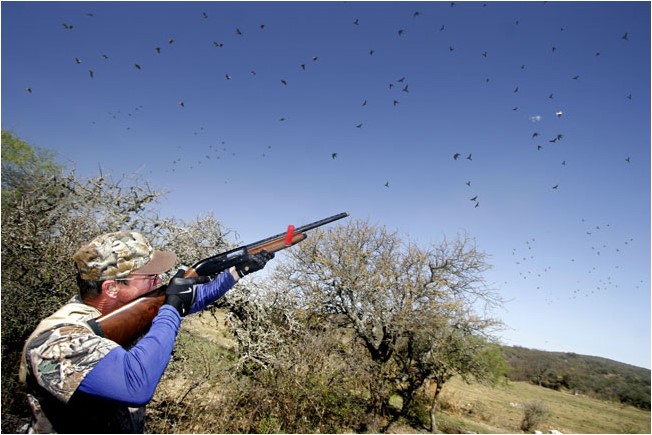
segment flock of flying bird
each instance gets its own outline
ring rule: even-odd
[[[402,96],[407,98],[411,90],[405,76],[388,82],[388,90],[393,93],[388,100],[392,107],[399,108]],[[528,143],[534,143],[534,150],[540,152],[550,144],[558,144],[565,139],[564,133],[545,134],[535,130],[531,135]],[[514,248],[512,254],[517,259],[515,263],[520,269],[537,260],[533,252],[535,248],[535,239],[525,241],[525,252]],[[205,158],[197,161],[197,165],[209,160],[235,156],[235,151],[228,148],[225,141],[220,141],[219,145],[210,145]],[[111,119],[132,121],[138,113],[143,110],[143,106],[138,106],[124,114],[120,110],[110,113]],[[552,269],[548,266],[540,270],[520,270],[520,276],[525,280],[532,278],[540,279]],[[452,159],[459,164],[465,162],[473,162],[473,153],[468,150],[452,154]],[[296,68],[301,71],[307,71],[309,65],[318,63],[319,57],[314,55],[298,62]],[[164,44],[173,45],[176,39],[168,38],[165,43],[149,48],[154,54],[165,56]],[[615,285],[610,276],[599,281],[600,285],[593,291],[608,288]],[[480,194],[472,193],[468,198],[475,209],[480,206]],[[218,50],[224,48],[227,43],[219,41],[206,41]],[[602,249],[607,249],[607,245],[599,244],[591,248],[598,257]],[[169,170],[174,172],[176,167],[182,162],[182,156],[172,160],[172,166]],[[245,33],[240,27],[233,26],[233,34],[241,38]],[[62,23],[63,31],[75,31],[75,24]],[[405,37],[407,29],[401,28],[395,31],[398,38]],[[559,109],[553,112],[555,118],[560,119],[565,116],[564,111]],[[80,56],[70,60],[77,65],[84,65],[85,61]],[[133,68],[135,72],[143,70],[143,63],[133,62]],[[199,20],[209,20],[209,15],[205,11],[197,14]],[[90,79],[95,79],[97,69],[89,68],[87,72]],[[353,26],[363,26],[363,21],[358,18],[353,18],[351,22]],[[332,151],[329,156],[333,161],[341,157],[339,151]],[[282,86],[290,86],[287,78],[279,78],[278,83]],[[353,122],[352,126],[357,129],[363,129],[365,122]],[[110,54],[103,53],[99,57],[108,63],[111,59]],[[568,80],[579,81],[581,74],[571,74]],[[234,78],[230,72],[224,72],[224,80],[230,81]],[[361,97],[361,107],[367,107],[369,99]],[[178,105],[180,109],[186,109],[186,101],[179,100]],[[629,33],[625,32],[621,38],[624,42],[629,41]],[[550,186],[552,190],[558,190],[561,186],[556,182]],[[571,292],[571,297],[576,297],[580,291],[579,287]],[[517,85],[513,88],[513,94],[519,94],[521,87]],[[259,24],[256,29],[263,32],[266,28],[265,24]],[[376,50],[372,48],[367,52],[370,57],[376,55]],[[202,126],[192,134],[199,135],[204,133]],[[464,180],[467,187],[472,188],[472,180]],[[257,73],[253,69],[249,71],[251,78],[256,77]],[[552,46],[550,56],[557,52],[558,47]],[[560,165],[566,166],[567,160],[560,157]],[[447,28],[443,23],[438,29],[443,33]],[[478,53],[484,58],[488,58],[488,51]],[[418,10],[411,15],[416,18],[422,15]],[[550,92],[548,96],[549,101],[554,99],[554,93]],[[385,189],[391,187],[388,179],[384,184]],[[516,113],[520,108],[514,105],[511,110]],[[628,164],[631,158],[627,156],[623,160]],[[31,94],[33,89],[27,86],[26,91]],[[93,18],[95,13],[87,13],[88,17]],[[452,52],[456,49],[451,45],[448,52]],[[632,94],[624,96],[632,101]],[[450,8],[455,7],[455,2],[450,2]],[[629,239],[624,244],[632,243],[634,239]],[[279,122],[285,121],[285,117],[279,117]],[[596,57],[601,56],[601,52],[595,52]],[[625,248],[621,246],[612,249],[619,250]],[[189,169],[196,168],[194,162]],[[587,236],[591,236],[591,232],[587,230]],[[525,70],[525,65],[521,65],[521,69]],[[486,84],[491,81],[487,77]],[[533,123],[539,119],[531,119]],[[268,146],[267,153],[272,149]]]

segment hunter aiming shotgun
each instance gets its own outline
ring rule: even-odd
[[[300,227],[295,229],[293,225],[289,225],[287,231],[251,244],[239,247],[201,260],[185,271],[182,276],[188,278],[195,277],[216,275],[229,268],[245,263],[254,255],[262,251],[273,253],[294,245],[306,239],[306,232],[348,216],[348,212],[344,212]],[[128,344],[141,335],[146,332],[161,306],[165,300],[165,292],[166,286],[164,285],[118,309],[88,322],[91,328],[99,335],[110,339],[123,346]]]

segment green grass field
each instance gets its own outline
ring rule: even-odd
[[[545,433],[552,429],[565,433],[651,433],[650,412],[612,402],[603,401],[583,396],[577,396],[536,386],[522,382],[511,382],[507,385],[490,387],[474,384],[468,385],[457,379],[452,379],[445,386],[441,393],[442,411],[439,421],[440,429],[457,428],[464,431],[482,433],[521,433],[520,424],[524,415],[523,406],[530,403],[539,402],[549,410],[548,417],[537,429]]]

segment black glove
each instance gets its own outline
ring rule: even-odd
[[[166,296],[165,303],[175,307],[182,317],[188,314],[196,297],[196,289],[195,285],[208,282],[210,278],[205,276],[186,278],[183,277],[184,272],[181,268],[169,282],[166,289]]]
[[[249,260],[237,266],[236,270],[240,278],[241,278],[250,273],[260,270],[265,267],[266,263],[273,258],[274,258],[275,254],[263,250],[258,253],[253,255]]]

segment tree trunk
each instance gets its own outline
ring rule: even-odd
[[[432,405],[430,411],[430,433],[436,433],[437,431],[436,419],[436,415],[435,415],[438,402],[438,397],[440,393],[443,386],[443,382],[437,381],[435,391],[433,396]]]

